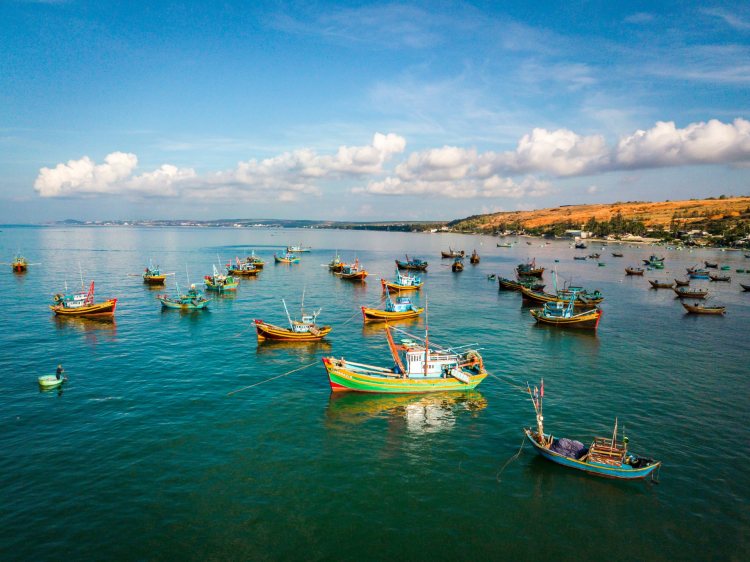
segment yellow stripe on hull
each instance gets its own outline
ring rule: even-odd
[[[311,332],[294,332],[288,329],[272,325],[256,320],[255,323],[257,333],[258,341],[263,341],[267,339],[272,340],[281,341],[302,342],[317,341],[328,335],[332,329],[330,326],[319,326],[315,335]]]
[[[415,310],[404,312],[391,312],[377,309],[362,307],[362,311],[365,322],[370,321],[393,321],[414,318],[420,315],[424,310],[424,308],[419,308]]]
[[[65,316],[84,316],[107,315],[113,315],[116,309],[117,299],[112,299],[102,303],[98,303],[88,306],[84,306],[76,308],[66,308],[60,305],[50,305],[50,309],[54,311],[56,315]]]

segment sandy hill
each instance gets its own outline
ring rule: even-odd
[[[470,217],[452,224],[457,229],[472,227],[483,230],[494,230],[503,224],[519,223],[525,228],[532,228],[570,222],[578,227],[593,217],[598,221],[607,221],[619,212],[624,219],[641,221],[648,227],[668,226],[675,215],[684,224],[710,219],[714,220],[747,214],[750,207],[750,197],[729,197],[721,199],[715,198],[711,199],[655,202],[620,202],[608,204],[572,205],[528,211],[504,212]]]

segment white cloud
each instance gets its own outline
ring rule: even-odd
[[[132,153],[115,152],[106,156],[104,164],[96,165],[87,155],[78,160],[70,160],[66,164],[60,163],[54,168],[43,167],[40,171],[34,185],[35,190],[43,197],[50,197],[87,194],[102,194],[112,192],[119,182],[130,176],[137,163],[137,157]]]
[[[729,124],[714,120],[691,124],[683,129],[678,129],[674,122],[657,122],[655,126],[648,130],[639,130],[631,135],[621,138],[617,145],[615,158],[617,168],[640,168],[703,164],[731,164],[750,161],[750,121],[738,118]]]
[[[381,181],[370,182],[367,186],[353,189],[353,193],[366,193],[374,195],[419,196],[429,196],[444,197],[454,199],[479,198],[519,198],[527,196],[541,196],[550,192],[552,186],[547,182],[531,177],[524,178],[520,183],[510,178],[504,178],[494,175],[484,179],[474,177],[457,180],[438,180],[434,181],[418,179],[405,181],[397,177],[388,177]]]

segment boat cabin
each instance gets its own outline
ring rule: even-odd
[[[588,456],[588,460],[592,462],[620,467],[627,452],[627,447],[625,443],[620,441],[614,441],[610,438],[596,437],[589,450]]]

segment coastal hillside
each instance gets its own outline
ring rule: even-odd
[[[741,220],[750,216],[750,197],[723,197],[717,198],[684,200],[680,201],[647,202],[637,201],[606,204],[571,205],[527,211],[503,212],[469,217],[448,223],[450,227],[456,230],[487,231],[505,230],[506,228],[521,229],[541,229],[558,225],[567,225],[572,228],[579,228],[593,219],[598,222],[607,222],[618,216],[627,221],[637,221],[650,229],[665,230],[670,229],[677,221],[683,229],[705,223],[706,221]]]

